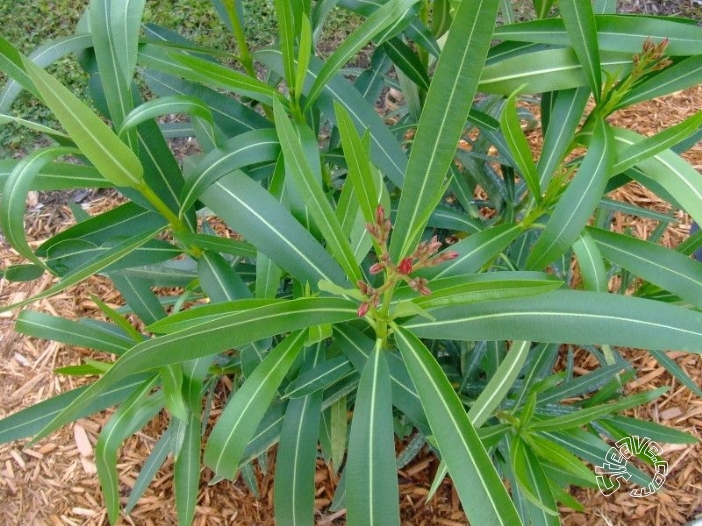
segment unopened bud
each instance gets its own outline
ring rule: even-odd
[[[366,315],[369,309],[369,303],[367,302],[363,302],[358,308],[357,313],[359,317],[362,317]]]
[[[359,290],[362,294],[367,295],[372,291],[372,288],[365,282],[361,280],[357,280],[357,286]]]
[[[398,272],[406,275],[411,273],[412,271],[412,258],[410,257],[405,257],[400,263],[397,268]]]
[[[376,223],[377,225],[381,225],[384,223],[385,219],[385,215],[384,208],[382,205],[378,205],[376,209]]]
[[[384,265],[379,262],[374,264],[370,267],[369,271],[371,275],[375,275],[383,271]]]

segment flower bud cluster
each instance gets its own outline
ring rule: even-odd
[[[375,275],[385,271],[385,280],[382,286],[376,289],[364,281],[358,280],[357,285],[361,293],[369,298],[359,306],[358,313],[360,317],[365,316],[371,307],[375,309],[379,304],[381,297],[386,291],[391,290],[401,281],[407,282],[408,286],[423,295],[429,295],[431,291],[428,286],[428,279],[410,276],[414,272],[423,268],[432,267],[457,257],[459,253],[452,251],[438,252],[442,244],[435,235],[429,242],[421,242],[412,254],[404,258],[397,265],[391,260],[388,250],[387,244],[392,227],[390,219],[386,218],[384,208],[380,205],[376,208],[375,223],[367,223],[366,228],[380,249],[377,262],[372,265],[369,270],[370,274]]]

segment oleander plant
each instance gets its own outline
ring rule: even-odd
[[[0,309],[19,310],[96,274],[108,277],[127,303],[117,310],[96,299],[107,320],[66,319],[29,309],[20,310],[15,327],[19,333],[104,352],[104,359],[57,370],[57,374],[86,375],[94,381],[0,420],[0,442],[42,438],[77,419],[116,406],[96,441],[96,465],[110,522],[131,511],[169,454],[174,460],[175,507],[180,525],[192,523],[203,469],[215,480],[252,477],[255,469],[274,469],[274,505],[277,524],[314,524],[315,466],[320,456],[340,478],[331,510],[345,509],[350,526],[400,524],[397,470],[423,450],[431,450],[442,461],[432,492],[448,473],[471,525],[559,524],[558,506],[581,509],[568,487],[597,487],[593,465],[601,464],[613,440],[636,434],[661,442],[694,443],[692,435],[619,414],[662,396],[667,388],[630,393],[626,385],[637,373],[621,348],[644,349],[697,396],[702,391],[666,351],[702,352],[702,265],[689,256],[702,246],[699,231],[673,250],[660,244],[661,234],[676,217],[615,200],[609,193],[634,180],[679,211],[702,223],[702,176],[679,155],[701,138],[702,112],[648,138],[607,121],[614,111],[702,83],[702,28],[686,19],[617,14],[613,0],[533,0],[533,19],[518,22],[507,0],[274,0],[278,34],[273,46],[253,51],[246,40],[247,14],[240,0],[212,0],[211,7],[236,43],[236,54],[195,44],[172,29],[142,22],[145,0],[91,0],[73,36],[48,42],[28,56],[0,37],[0,67],[7,80],[0,95],[1,118],[43,132],[49,145],[0,164],[0,225],[4,238],[27,262],[3,269],[6,280],[57,279],[41,294]],[[28,191],[115,187],[126,200],[95,216],[77,210],[74,224],[33,248],[23,226]],[[161,412],[169,418],[128,497],[123,500],[116,470],[120,445]],[[337,8],[354,12],[360,23],[330,54],[316,51],[328,14]],[[90,101],[78,97],[45,69],[71,53],[89,75]],[[12,103],[25,89],[52,112],[60,127],[12,115]],[[616,211],[652,220],[659,226],[646,240],[610,227]],[[574,375],[574,351],[589,353],[599,365],[587,374]],[[544,145],[534,154],[525,134],[524,119],[541,130]],[[196,154],[175,157],[172,140],[183,136],[194,140]],[[651,473],[629,462],[628,481],[646,487]],[[390,89],[398,101],[392,111],[378,112],[377,101]],[[362,50],[370,60],[351,63]],[[274,466],[265,459],[277,447]]]

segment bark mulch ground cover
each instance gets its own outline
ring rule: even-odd
[[[81,420],[27,449],[24,442],[0,446],[0,524],[10,526],[107,525],[94,462],[94,446],[97,434],[109,413]],[[634,498],[622,490],[606,498],[597,491],[572,490],[587,511],[562,510],[565,525],[680,525],[702,513],[702,444],[691,445],[664,445],[663,457],[669,464],[669,474],[662,491],[643,498]],[[54,368],[74,364],[95,355],[88,350],[25,337],[12,332],[16,313],[0,314],[0,417],[77,386],[85,380],[55,375]],[[273,525],[272,470],[258,473],[258,496],[251,493],[241,479],[208,486],[209,471],[203,471],[195,525]],[[426,451],[399,473],[403,525],[465,525],[466,521],[450,481],[445,480],[435,497],[426,503],[426,497],[439,461]],[[659,422],[702,438],[702,401],[677,382],[645,352],[631,350],[626,354],[639,370],[638,379],[627,387],[629,392],[669,385],[668,395],[630,415]],[[83,199],[82,205],[91,215],[115,206],[120,197],[110,192],[84,195],[46,194],[35,196],[28,204],[27,223],[29,238],[36,245],[73,221],[65,199]],[[702,85],[616,114],[612,122],[649,135],[680,121],[702,107]],[[94,294],[115,308],[124,302],[104,278],[94,277],[56,296],[37,302],[35,309],[71,318],[100,316],[89,294]],[[129,517],[122,517],[122,524],[151,526],[176,524],[171,477],[172,463],[169,459]],[[119,470],[126,500],[141,465],[167,421],[163,415],[126,442],[120,453]],[[329,507],[337,481],[336,476],[320,463],[317,473],[317,525],[345,525],[343,510],[332,512]],[[0,282],[0,303],[14,302],[46,289],[53,281],[49,277],[29,283]],[[665,213],[670,207],[648,191],[632,183],[616,192],[616,198]],[[656,226],[650,221],[618,213],[613,224],[619,230],[628,229],[643,238]],[[690,218],[682,214],[666,231],[662,241],[668,246],[676,246],[689,234]],[[672,357],[702,386],[702,356],[675,352]],[[7,244],[0,244],[0,261],[7,265],[21,262]],[[685,155],[696,168],[702,171],[702,146],[698,145]],[[577,360],[576,373],[583,373],[595,366],[585,352]],[[538,150],[538,130],[532,132],[534,150]],[[228,387],[223,381],[220,395],[225,396]],[[273,452],[267,464],[273,465]]]

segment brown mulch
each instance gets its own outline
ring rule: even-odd
[[[109,412],[78,421],[27,449],[25,441],[0,446],[0,525],[107,525],[94,464],[94,445],[100,429],[109,416]],[[702,444],[692,445],[663,445],[670,471],[663,490],[650,496],[636,499],[623,490],[607,498],[595,490],[574,489],[573,494],[587,509],[583,513],[562,508],[563,522],[568,525],[680,525],[702,512]],[[82,384],[83,380],[52,374],[56,367],[75,364],[96,354],[90,351],[26,337],[12,331],[16,313],[0,313],[0,417]],[[195,525],[272,525],[272,471],[258,474],[258,498],[253,496],[241,479],[208,486],[209,471],[203,471]],[[627,387],[628,393],[668,385],[670,392],[659,400],[628,414],[680,429],[702,438],[702,402],[674,379],[645,351],[625,351],[640,373],[638,379]],[[433,500],[424,502],[439,462],[425,451],[399,473],[403,525],[466,525],[457,495],[446,479]],[[611,121],[649,135],[676,123],[702,107],[702,85],[619,113]],[[114,307],[124,302],[104,278],[94,277],[60,294],[40,301],[31,308],[69,318],[102,316],[89,296],[95,294]],[[176,524],[171,475],[173,461],[169,459],[130,516],[122,519],[123,524],[154,526]],[[118,465],[125,498],[134,483],[142,463],[167,422],[162,415],[123,445]],[[36,245],[72,221],[66,205],[45,194],[31,204],[27,214],[30,241]],[[337,482],[335,474],[319,463],[316,480],[318,524],[336,525],[345,524],[343,511],[327,511]],[[638,185],[630,184],[616,191],[612,197],[665,213],[669,206]],[[0,303],[6,304],[45,290],[51,283],[50,277],[31,283],[10,283],[0,280]],[[654,222],[617,213],[614,227],[622,230],[628,228],[643,238],[656,226]],[[694,354],[670,353],[697,383],[702,386],[702,356]],[[686,237],[691,220],[682,214],[663,236],[665,246],[676,246]],[[91,215],[115,206],[115,194],[99,191],[83,204]],[[578,354],[576,374],[583,374],[594,366],[591,356]],[[7,245],[1,245],[0,258],[6,265],[22,262]],[[702,148],[698,146],[684,155],[698,170],[702,168]]]

